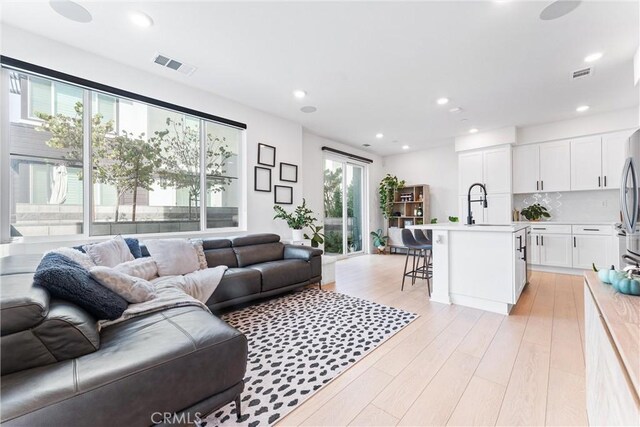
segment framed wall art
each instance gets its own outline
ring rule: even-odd
[[[254,190],[261,192],[271,192],[271,169],[255,166],[254,169]]]
[[[280,165],[280,180],[286,182],[291,182],[296,183],[298,179],[298,167],[297,165],[281,162]]]
[[[274,187],[274,203],[279,204],[293,204],[293,187],[276,185]]]
[[[258,146],[258,159],[257,163],[261,165],[267,166],[274,167],[276,163],[276,147],[265,144],[259,143]]]

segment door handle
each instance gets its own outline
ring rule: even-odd
[[[601,187],[601,178],[602,177],[598,176],[598,187]]]

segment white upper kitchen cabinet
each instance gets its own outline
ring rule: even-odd
[[[539,158],[540,172],[540,183],[539,185],[540,191],[569,191],[571,187],[571,174],[570,170],[571,154],[570,141],[559,141],[545,144],[540,144]]]
[[[602,145],[600,135],[593,137],[578,138],[571,141],[571,190],[586,190],[601,189],[603,184],[602,179]]]
[[[492,224],[507,224],[511,223],[512,219],[511,213],[512,209],[512,198],[510,194],[489,194],[487,197],[487,208],[484,208],[483,218],[485,223]]]
[[[602,136],[602,182],[603,188],[619,189],[622,171],[627,155],[629,140],[629,132],[618,132]]]
[[[459,195],[466,195],[470,186],[474,183],[478,182],[483,183],[483,154],[480,150],[476,152],[472,152],[460,154],[458,158],[459,178]]]
[[[571,182],[570,165],[571,158],[570,141],[560,141],[549,143],[527,145],[513,148],[513,193],[531,193],[539,191],[569,191]]]
[[[485,184],[488,194],[507,193],[511,193],[511,150],[509,146],[502,147],[463,153],[459,154],[458,160],[459,176],[459,195],[466,195],[470,186],[475,183],[480,183]],[[480,189],[475,189],[474,194],[480,193]]]
[[[539,183],[539,145],[529,145],[514,147],[513,152],[513,193],[532,193],[538,191]]]
[[[504,148],[492,149],[483,151],[483,180],[488,194],[511,193],[511,153],[509,148]]]

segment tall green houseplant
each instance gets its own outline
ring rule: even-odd
[[[403,180],[398,180],[397,176],[388,174],[380,182],[378,191],[379,193],[379,201],[381,210],[385,219],[390,218],[393,214],[393,209],[394,195],[397,190],[404,187],[405,181]]]

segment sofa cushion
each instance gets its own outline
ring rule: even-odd
[[[143,249],[138,239],[136,238],[123,238],[134,258],[139,258],[143,256],[149,256],[149,253],[143,254]],[[79,246],[75,246],[72,248],[84,253],[86,253],[84,249],[84,245],[80,245]]]
[[[176,238],[171,239],[157,239],[144,241],[145,245],[152,257],[156,261],[159,276],[181,275],[193,272],[199,270],[200,266],[197,251],[192,242],[186,239]]]
[[[208,267],[211,268],[216,267],[221,265],[225,265],[229,267],[238,267],[236,255],[233,249],[229,247],[230,248],[216,249],[205,249],[204,251],[207,262]]]
[[[214,395],[238,386],[245,374],[247,355],[247,341],[244,335],[202,309],[194,307],[184,307],[167,310],[130,320],[102,329],[100,350],[75,359],[3,376],[1,386],[1,421],[10,425],[42,425],[44,419],[48,425],[74,425],[79,422],[94,425],[149,425],[153,412],[178,412]],[[136,399],[144,403],[130,405]]]
[[[87,271],[75,262],[61,255],[54,253],[50,253],[44,256],[33,277],[35,284],[43,287],[54,297],[75,303],[97,319],[104,319],[113,320],[121,316],[128,305],[124,299],[115,293],[96,282]]]
[[[158,268],[156,262],[150,257],[143,257],[131,261],[119,264],[113,268],[113,269],[125,274],[147,280],[155,279],[158,275]]]
[[[257,245],[269,243],[276,243],[280,241],[280,236],[276,234],[270,233],[260,233],[256,234],[251,234],[249,235],[236,237],[231,239],[231,245],[234,247]]]
[[[254,269],[244,268],[228,268],[222,280],[213,294],[206,303],[209,307],[219,303],[254,294],[259,294],[261,289],[261,277],[260,272]]]
[[[261,291],[264,292],[282,287],[305,282],[309,280],[311,272],[309,263],[305,261],[297,259],[274,261],[252,265],[248,268],[256,270],[261,273],[262,281]]]
[[[39,323],[46,317],[49,307],[49,294],[42,288],[33,286],[33,274],[29,273],[0,276],[1,283],[0,290],[0,332],[2,336],[29,329]]]
[[[243,267],[249,266],[255,264],[278,260],[282,260],[284,256],[284,244],[277,242],[279,243],[270,243],[253,245],[249,246],[235,247],[233,249],[236,255],[238,266]]]
[[[213,249],[217,249],[230,248],[231,246],[231,241],[228,239],[222,239],[216,238],[214,239],[203,239],[203,248],[206,250]]]
[[[103,242],[85,245],[83,247],[84,252],[89,255],[95,264],[101,266],[111,267],[124,262],[130,261],[135,259],[126,243],[122,237],[118,235],[111,239]]]
[[[91,268],[96,266],[96,264],[88,254],[69,247],[62,247],[55,249],[48,252],[55,253],[62,255],[74,261],[87,270],[90,270]]]
[[[4,375],[22,370],[54,363],[84,355],[97,350],[101,344],[96,320],[76,305],[60,300],[52,300],[46,318],[36,326],[30,329],[3,336],[0,339],[1,373]]]
[[[154,284],[144,279],[126,274],[112,268],[100,266],[96,266],[90,270],[90,274],[97,282],[116,293],[128,302],[133,304],[140,303],[153,299],[157,296],[156,289]]]
[[[13,255],[2,257],[0,257],[0,275],[4,276],[13,274],[32,273],[34,274],[42,258],[42,254],[25,254],[23,255]]]

